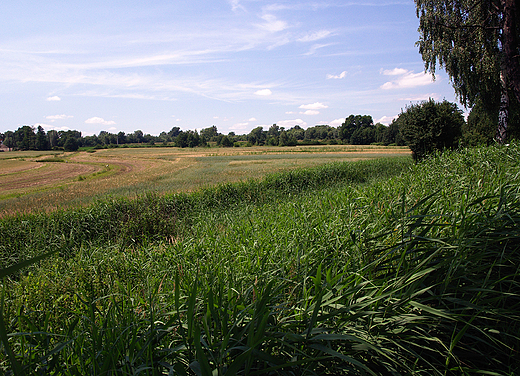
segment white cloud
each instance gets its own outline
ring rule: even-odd
[[[61,101],[61,98],[57,96],[52,96],[50,97],[49,97],[45,100],[50,101]]]
[[[34,125],[36,127],[41,125],[45,130],[46,131],[54,130],[59,131],[68,131],[72,129],[70,128],[65,126],[59,127],[52,125],[45,124],[41,123],[38,123]]]
[[[300,112],[300,114],[309,115],[317,115],[321,112],[314,110],[308,110],[304,112]]]
[[[392,70],[386,70],[382,71],[382,75],[397,76],[397,78],[392,81],[389,81],[379,87],[384,90],[406,88],[411,88],[428,85],[434,82],[432,74],[421,72],[423,73],[414,73],[414,72],[399,68],[396,68]]]
[[[276,123],[279,127],[283,127],[286,129],[288,129],[294,127],[295,125],[299,125],[301,127],[306,127],[307,125],[307,123],[301,119],[296,119],[292,120],[285,120],[276,122]]]
[[[292,114],[296,114],[297,112],[292,111],[288,111],[284,113],[290,115]]]
[[[97,124],[110,125],[117,124],[113,121],[107,121],[102,118],[98,117],[93,117],[86,120],[85,123],[90,124]]]
[[[256,91],[254,94],[262,96],[268,96],[272,94],[272,91],[269,89],[263,89]]]
[[[334,126],[336,127],[341,125],[345,122],[345,118],[339,118],[341,119],[336,119],[328,123],[330,126]]]
[[[299,108],[308,110],[312,110],[325,109],[329,107],[320,102],[316,102],[312,104],[303,105],[299,106]]]
[[[396,117],[397,119],[397,115],[395,116],[390,116],[392,117],[387,116],[383,116],[382,118],[376,120],[375,123],[380,123],[385,125],[389,125]]]
[[[399,68],[395,68],[392,70],[382,70],[382,73],[385,75],[403,75],[408,73],[409,71],[405,70],[407,69]]]
[[[249,122],[244,122],[242,123],[237,123],[228,128],[234,132],[238,132],[243,133],[247,132]]]
[[[337,75],[327,74],[326,77],[328,79],[342,79],[346,77],[347,71],[344,71],[340,73],[342,74]]]
[[[257,119],[253,117],[251,118],[247,121],[252,122],[257,121]]]
[[[56,120],[60,120],[64,119],[73,118],[73,116],[62,114],[63,115],[58,115],[46,116],[45,118],[52,121],[53,123]]]

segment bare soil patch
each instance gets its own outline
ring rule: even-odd
[[[16,190],[31,187],[36,187],[48,185],[52,185],[57,183],[66,181],[84,174],[90,174],[96,172],[100,168],[94,165],[74,163],[47,163],[39,162],[37,167],[27,169],[15,174],[11,174],[2,177],[2,182],[0,185],[0,193],[7,193],[11,190]]]

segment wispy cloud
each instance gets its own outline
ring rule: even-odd
[[[266,14],[260,17],[265,21],[265,22],[261,24],[257,24],[258,27],[267,31],[271,33],[273,33],[285,30],[288,26],[287,22],[278,19],[275,15],[270,14]]]
[[[63,115],[58,115],[46,116],[45,118],[49,120],[51,120],[51,122],[53,122],[57,120],[67,119],[69,118],[73,118],[73,116],[62,114]]]
[[[50,101],[61,101],[61,98],[57,96],[52,96],[50,97],[49,97],[45,100]]]
[[[326,38],[332,35],[332,32],[328,30],[322,30],[307,34],[297,39],[297,41],[302,42],[311,42]]]
[[[332,43],[327,43],[329,44],[315,44],[312,46],[311,47],[308,52],[307,52],[303,55],[307,56],[315,54],[319,49],[327,47],[333,45]]]
[[[439,95],[436,93],[428,93],[430,94],[425,94],[408,97],[402,98],[401,99],[406,101],[415,102],[426,101],[430,99],[439,100]]]
[[[240,4],[240,0],[231,0],[229,1],[232,7],[232,10],[235,11],[239,9],[244,10],[245,12],[245,7]]]

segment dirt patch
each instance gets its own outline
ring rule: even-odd
[[[98,166],[92,165],[73,163],[43,163],[37,168],[27,169],[21,172],[7,176],[4,176],[0,185],[0,193],[7,193],[8,191],[22,189],[32,187],[37,187],[59,183],[78,177],[80,175],[85,175],[93,173],[100,169]]]
[[[21,172],[40,168],[44,166],[44,163],[28,161],[18,160],[2,160],[0,163],[0,176],[4,177],[4,176]]]

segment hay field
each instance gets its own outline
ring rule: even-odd
[[[409,148],[372,146],[333,145],[329,146],[299,146],[291,148],[269,147],[211,148],[182,149],[173,147],[104,149],[91,152],[62,153],[50,152],[8,152],[0,154],[0,216],[17,212],[49,211],[59,208],[87,204],[97,199],[122,196],[131,197],[151,192],[159,194],[171,192],[186,192],[217,184],[259,178],[271,173],[294,168],[314,166],[335,161],[346,161],[406,155],[410,153]]]

